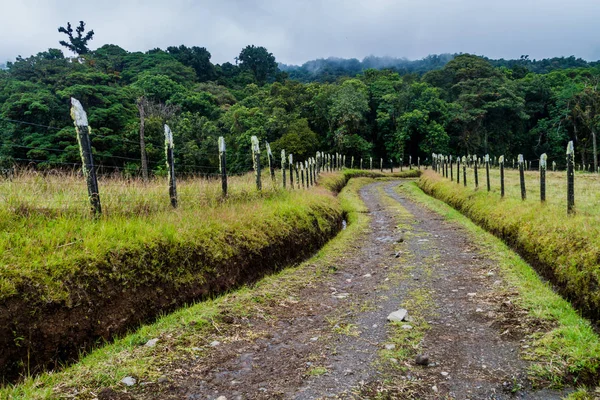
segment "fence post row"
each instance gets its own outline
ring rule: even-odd
[[[256,136],[251,137],[252,152],[254,171],[255,169],[257,191],[262,189],[261,178],[260,152],[259,142]]]
[[[546,198],[546,178],[547,160],[547,156],[545,153],[540,156],[540,199],[542,203],[545,202]]]
[[[220,136],[218,140],[219,158],[219,167],[221,175],[222,187],[222,193],[223,197],[227,197],[227,184],[226,161],[226,147],[224,137]]]
[[[81,104],[77,99],[71,97],[71,108],[70,113],[75,125],[82,163],[82,169],[85,176],[88,190],[88,194],[92,212],[96,217],[102,213],[99,192],[98,183],[93,161],[91,142],[89,136],[90,130],[86,113]]]
[[[520,180],[521,194],[522,200],[525,200],[526,198],[525,177],[524,179],[524,159],[522,154],[518,154],[518,164],[519,168]]]
[[[273,183],[275,183],[275,170],[274,159],[270,146],[268,142],[265,142],[266,149],[267,151],[269,166],[271,178]]]
[[[177,196],[176,183],[175,171],[174,160],[174,148],[173,135],[171,130],[169,126],[165,124],[164,126],[165,142],[166,161],[169,174],[169,193],[172,207],[176,208],[178,204]]]
[[[572,141],[569,141],[566,152],[567,156],[566,158],[567,160],[567,213],[570,214],[574,213],[575,200],[574,199],[574,146]]]

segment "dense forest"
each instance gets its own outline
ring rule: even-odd
[[[69,114],[69,97],[78,97],[89,113],[96,164],[138,175],[141,167],[140,128],[150,168],[156,175],[164,171],[163,124],[168,122],[175,136],[177,171],[189,173],[213,173],[218,169],[217,138],[224,135],[227,145],[228,164],[234,173],[251,169],[250,137],[254,135],[270,144],[276,156],[282,148],[300,161],[320,150],[343,153],[348,156],[398,161],[419,157],[424,162],[434,151],[449,154],[505,155],[509,159],[522,152],[531,161],[543,153],[562,165],[568,139],[576,142],[578,163],[593,164],[596,133],[600,125],[600,66],[573,57],[531,61],[526,55],[517,60],[492,60],[468,54],[436,55],[417,61],[371,57],[361,61],[333,59],[311,61],[300,67],[278,65],[274,55],[263,47],[246,46],[232,63],[212,64],[210,51],[202,47],[176,46],[144,52],[129,52],[111,43],[91,51],[82,35],[60,43],[76,55],[67,57],[60,49],[52,49],[7,63],[0,75],[0,166],[5,168],[17,164],[43,169],[74,166],[80,162],[75,133]]]

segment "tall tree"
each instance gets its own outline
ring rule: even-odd
[[[58,42],[63,46],[75,53],[81,55],[89,53],[89,49],[87,45],[88,42],[93,39],[94,33],[95,31],[91,30],[85,34],[85,21],[80,21],[79,25],[76,29],[77,36],[73,36],[73,30],[69,21],[67,24],[67,28],[61,27],[58,28],[58,32],[66,34],[68,36],[69,42],[65,41]]]
[[[239,62],[239,67],[243,70],[247,70],[251,71],[257,83],[261,84],[261,85],[266,83],[270,80],[274,80],[278,71],[278,66],[275,57],[264,47],[251,45],[244,48],[241,52],[238,58]]]

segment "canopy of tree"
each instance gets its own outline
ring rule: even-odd
[[[174,132],[177,170],[192,173],[214,173],[218,167],[217,138],[224,135],[227,145],[228,166],[233,173],[251,169],[250,136],[271,142],[275,155],[283,148],[300,162],[320,150],[345,153],[347,157],[402,160],[420,157],[423,163],[432,153],[505,155],[509,160],[522,152],[531,161],[546,153],[560,164],[564,162],[564,149],[568,140],[576,140],[579,162],[593,164],[596,135],[600,126],[600,70],[596,64],[570,57],[536,61],[524,56],[517,60],[492,60],[467,54],[431,56],[416,62],[370,57],[364,60],[317,60],[298,67],[277,66],[275,57],[263,47],[249,46],[241,50],[236,63],[211,64],[211,53],[203,47],[176,46],[144,52],[129,52],[115,45],[104,45],[96,50],[78,49],[76,58],[65,57],[61,50],[52,49],[8,63],[5,70],[0,69],[0,168],[16,164],[47,168],[68,168],[80,162],[76,138],[69,114],[68,100],[71,95],[81,100],[88,113],[96,162],[103,167],[133,173],[141,171],[140,130],[151,171],[157,175],[164,171],[163,123],[168,122]]]

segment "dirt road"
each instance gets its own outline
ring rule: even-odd
[[[360,194],[371,216],[369,229],[357,236],[350,249],[327,267],[329,271],[268,317],[236,322],[240,327],[236,334],[250,339],[216,343],[208,355],[179,366],[180,373],[148,398],[188,399],[315,399],[323,398],[524,399],[559,399],[564,393],[532,392],[526,378],[527,363],[518,356],[524,346],[523,312],[515,307],[496,266],[463,228],[420,206],[395,189],[404,181],[374,183],[363,188]],[[388,314],[403,307],[409,312],[405,321],[393,324],[386,321]],[[428,365],[417,365],[414,358],[419,355],[428,356]]]

